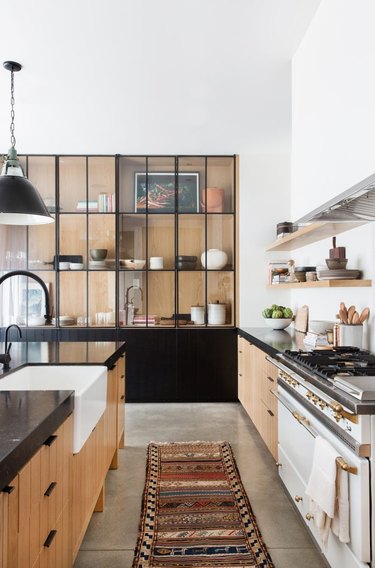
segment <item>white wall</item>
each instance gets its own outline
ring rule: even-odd
[[[292,218],[296,219],[335,196],[375,171],[374,135],[375,125],[375,75],[373,71],[375,60],[375,43],[373,39],[373,24],[375,20],[375,3],[371,0],[323,0],[293,60],[292,107],[292,162],[291,177],[292,183],[291,202]],[[337,311],[339,302],[353,303],[359,308],[373,304],[373,289],[340,288],[331,290],[317,290],[293,291],[292,302],[295,306],[305,303],[309,303],[312,319],[333,319]],[[374,229],[371,224],[337,236],[338,246],[347,246],[348,268],[362,268],[366,277],[374,277]],[[320,264],[327,258],[331,241],[327,240],[294,252],[297,263]]]
[[[290,154],[267,154],[253,155],[245,154],[240,156],[240,211],[239,218],[240,244],[239,265],[240,287],[240,323],[241,327],[252,326],[262,327],[264,323],[261,314],[263,309],[274,303],[289,304],[290,292],[283,290],[275,291],[266,289],[269,259],[289,258],[289,253],[272,253],[265,254],[265,246],[276,239],[276,226],[279,221],[290,220]]]

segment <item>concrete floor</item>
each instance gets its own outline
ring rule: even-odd
[[[260,529],[276,568],[321,568],[326,566],[285,493],[272,458],[244,410],[236,403],[188,404],[126,404],[126,448],[121,451],[120,469],[108,473],[106,485],[106,505],[104,513],[94,513],[75,564],[73,568],[131,568],[133,552],[136,543],[145,476],[146,458],[146,447],[150,441],[225,440],[231,444],[241,476]]]

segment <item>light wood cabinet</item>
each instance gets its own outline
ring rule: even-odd
[[[118,413],[117,428],[117,432],[118,448],[125,448],[125,400],[126,378],[126,357],[123,353],[118,360]]]
[[[276,386],[277,376],[277,369],[270,363],[266,359],[266,353],[257,347],[253,345],[243,337],[238,337],[238,368],[239,372],[238,383],[238,398],[259,432],[268,448],[276,461],[277,457],[277,402],[275,397],[271,393],[271,389]]]
[[[2,567],[7,568],[32,568],[36,566],[51,568],[58,566],[68,567],[72,564],[71,531],[70,523],[62,521],[63,515],[70,516],[71,498],[72,423],[71,415],[46,442],[20,471],[14,479],[1,493],[2,505]],[[64,555],[65,563],[63,566],[54,551],[56,546],[56,542],[64,542]]]
[[[103,511],[105,500],[105,479],[109,469],[117,469],[119,462],[118,452],[120,435],[119,430],[119,424],[123,424],[125,420],[125,399],[121,399],[122,404],[121,413],[119,401],[122,390],[122,381],[125,377],[125,356],[119,358],[107,374],[107,399],[106,410],[79,453],[73,456],[73,490],[72,525],[73,555],[73,561],[77,554],[93,512]]]

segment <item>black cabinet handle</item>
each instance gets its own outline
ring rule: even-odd
[[[55,488],[57,484],[56,482],[51,482],[44,494],[45,496],[49,497],[51,495]]]
[[[14,486],[7,486],[2,489],[3,494],[4,493],[9,494],[13,492],[15,488]]]
[[[271,382],[274,382],[274,379],[272,377],[268,376],[267,375],[267,379]]]
[[[48,437],[44,443],[44,445],[49,446],[49,447],[55,442],[58,437],[57,435],[52,435]]]
[[[57,530],[51,530],[47,537],[46,541],[45,541],[43,546],[49,548],[51,545],[57,533]]]
[[[121,400],[125,400],[125,395],[122,395],[120,399]]]
[[[125,374],[124,374],[119,377],[122,378],[120,379],[125,378]]]
[[[269,414],[269,415],[273,417],[274,415],[274,414],[271,410],[267,409],[267,411]]]

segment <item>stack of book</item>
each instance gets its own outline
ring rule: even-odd
[[[100,212],[115,212],[115,194],[113,193],[99,193],[98,197],[99,211]]]
[[[158,316],[152,315],[147,316],[144,314],[134,315],[133,325],[141,325],[145,326],[146,324],[149,326],[153,326],[159,323],[160,319]]]
[[[327,335],[326,333],[322,334],[319,334],[314,332],[308,331],[303,341],[305,345],[308,345],[313,347],[322,346],[328,346],[330,345],[328,341]]]
[[[85,211],[93,212],[97,212],[98,210],[98,201],[94,200],[88,200],[90,201],[84,200],[79,200],[77,203],[76,210],[82,212],[87,212]]]

